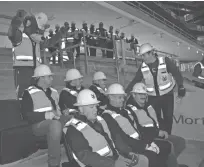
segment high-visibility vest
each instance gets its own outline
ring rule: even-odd
[[[159,89],[160,96],[166,94],[171,91],[174,87],[175,85],[175,81],[173,77],[170,73],[167,72],[167,66],[166,68],[165,58],[163,57],[159,57],[159,63],[157,75],[157,81]],[[156,96],[154,81],[154,78],[147,64],[143,62],[142,65],[141,69],[145,83],[147,87],[147,89],[148,95],[155,96]]]
[[[199,79],[204,79],[203,75],[204,77],[204,67],[202,63],[200,62],[198,62],[194,65],[194,69],[196,65],[200,64],[202,71],[201,76],[198,76]]]
[[[113,33],[107,32],[107,34],[108,38],[112,40],[115,36],[115,34]],[[111,37],[112,37],[112,38],[111,39]]]
[[[33,111],[36,112],[41,112],[52,111],[53,109],[52,105],[50,101],[46,95],[45,92],[44,92],[40,89],[38,89],[38,88],[34,86],[31,86],[27,89],[28,91],[31,96],[33,103]],[[52,88],[50,88],[52,92],[51,95],[51,96],[55,102],[57,109],[58,111],[59,107],[58,105],[59,97],[57,90],[56,90]]]
[[[66,133],[68,126],[72,125],[73,126],[79,131],[80,131],[88,142],[90,147],[92,148],[92,151],[97,153],[102,156],[112,156],[113,154],[111,149],[109,145],[104,136],[97,132],[90,126],[88,124],[81,121],[77,119],[73,118],[64,126],[67,126],[63,129],[64,133]],[[111,137],[110,132],[106,123],[101,117],[97,116],[97,120],[102,124],[104,130],[108,135],[111,140]],[[73,155],[76,160],[80,165],[82,167],[86,166],[81,162],[78,159],[74,153],[73,154]]]
[[[127,118],[124,117],[119,114],[115,113],[114,111],[108,110],[104,110],[103,114],[106,113],[110,114],[111,115],[113,119],[115,119],[121,128],[125,133],[131,137],[136,139],[139,138],[139,135],[133,127]]]
[[[74,90],[72,90],[68,88],[64,88],[61,90],[64,90],[68,92],[72,95],[76,97],[78,96],[78,92]]]
[[[148,112],[150,116],[150,118],[147,114],[146,111],[145,111],[142,109],[136,109],[138,108],[130,104],[126,105],[132,109],[132,110],[136,115],[138,119],[139,124],[144,127],[154,127],[154,123],[152,119],[154,119],[155,123],[156,122],[158,128],[159,126],[157,118],[156,113],[152,106],[149,106],[148,108]]]
[[[94,85],[97,89],[98,91],[99,89],[99,92],[105,95],[105,93],[107,90],[107,89],[106,87],[104,91],[101,87]]]

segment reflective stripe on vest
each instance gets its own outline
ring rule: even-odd
[[[80,131],[87,140],[90,146],[93,150],[93,152],[95,152],[102,156],[110,156],[112,155],[112,151],[109,146],[108,143],[102,135],[98,133],[91,127],[87,124],[81,121],[74,118],[73,118],[65,125],[68,126],[73,125],[76,129]],[[108,127],[106,123],[101,117],[97,116],[97,120],[102,124],[104,131],[108,134],[110,139],[111,139],[111,136]],[[76,155],[73,154],[74,157],[80,165],[80,166],[86,166],[78,160],[76,156]]]
[[[128,104],[128,105],[136,115],[138,119],[140,125],[144,127],[154,127],[154,123],[152,119],[147,115],[146,111],[145,111],[142,109],[136,109],[138,108],[132,105]],[[154,119],[157,125],[158,128],[159,126],[157,118],[156,113],[152,106],[149,106],[148,108],[148,112],[150,116]]]
[[[132,126],[128,119],[127,119],[119,114],[115,113],[114,111],[108,110],[104,110],[103,114],[106,113],[110,114],[112,117],[113,118],[117,121],[122,130],[128,135],[133,138],[138,138],[139,136],[139,135],[136,131]]]
[[[78,96],[78,93],[74,90],[72,90],[68,88],[64,88],[62,89],[68,92],[72,95],[76,97]]]
[[[157,82],[159,87],[159,91],[160,95],[163,95],[169,92],[173,89],[175,85],[175,81],[173,77],[170,73],[167,72],[167,66],[166,68],[165,58],[163,57],[158,57],[159,63],[157,75]],[[148,94],[154,96],[156,95],[154,82],[154,78],[148,66],[143,62],[141,69],[145,83],[147,87]]]
[[[51,103],[50,101],[43,91],[39,89],[34,86],[31,86],[27,89],[32,99],[33,103],[33,108],[34,112],[41,112],[52,111],[53,108]],[[55,103],[58,110],[58,98],[59,100],[58,94],[56,90],[52,88],[50,88],[52,92],[51,95],[51,96],[55,101]]]
[[[96,86],[96,88],[101,92],[99,93],[106,94],[104,93],[108,90],[105,88],[105,92],[103,89],[95,85],[93,86]]]

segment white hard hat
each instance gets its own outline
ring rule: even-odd
[[[45,65],[46,64],[42,64],[38,66],[37,66],[34,71],[34,75],[31,77],[39,77],[53,75],[53,74],[50,69],[49,66]]]
[[[77,103],[74,104],[74,106],[84,106],[88,105],[97,104],[101,102],[99,101],[98,101],[96,96],[94,92],[88,89],[83,89],[85,90],[80,91],[77,97]]]
[[[131,92],[134,93],[140,93],[147,94],[147,89],[144,83],[136,83],[133,88]]]
[[[106,94],[109,95],[107,94],[112,95],[117,95],[115,94],[122,95],[120,94],[126,95],[125,91],[124,90],[123,86],[117,83],[113,83],[115,84],[111,84],[108,88]]]
[[[66,77],[64,81],[70,81],[81,78],[83,77],[77,69],[69,69],[66,74]]]
[[[140,49],[140,53],[138,54],[142,55],[148,52],[153,50],[153,47],[148,43],[144,43],[146,44],[141,45],[139,51]]]
[[[99,71],[97,72],[95,72],[93,78],[93,80],[100,80],[107,79],[105,74],[103,72]]]
[[[35,17],[39,28],[43,30],[44,29],[44,25],[48,22],[48,18],[46,14],[42,12],[38,13],[35,15]]]

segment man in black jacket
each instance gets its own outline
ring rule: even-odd
[[[95,72],[93,78],[93,84],[88,88],[91,90],[96,94],[98,100],[100,101],[98,110],[99,114],[98,112],[99,116],[103,111],[107,105],[108,103],[108,99],[105,93],[107,89],[106,88],[106,79],[107,79],[105,74],[103,72],[99,71],[97,72]]]
[[[52,76],[53,74],[48,66],[44,65],[39,65],[34,72],[34,78],[36,83],[25,90],[23,95],[21,104],[23,116],[31,125],[32,123],[32,128],[34,135],[39,136],[47,136],[48,148],[48,167],[60,167],[61,154],[60,143],[62,133],[62,129],[64,125],[71,117],[62,115],[58,105],[58,101],[59,97],[57,90],[53,89],[51,86],[53,78]]]
[[[69,69],[66,74],[66,77],[64,81],[65,81],[66,87],[61,91],[59,99],[59,106],[62,112],[64,110],[69,112],[63,114],[68,114],[70,112],[74,112],[76,110],[76,106],[75,108],[74,103],[76,103],[76,98],[78,94],[84,87],[82,85],[83,81],[83,77],[77,69]]]
[[[146,157],[142,155],[138,155],[132,152],[132,148],[127,145],[127,143],[123,143],[119,137],[115,145],[113,144],[111,135],[107,125],[105,121],[101,117],[97,116],[97,105],[99,102],[96,97],[96,95],[92,91],[88,89],[84,89],[78,94],[76,103],[74,105],[78,107],[79,112],[74,114],[74,118],[69,121],[66,125],[68,127],[63,130],[66,135],[66,139],[70,146],[75,156],[74,157],[78,163],[82,166],[99,167],[148,167],[148,161]],[[118,152],[117,147],[121,150],[128,149],[127,154],[124,156]],[[140,145],[140,141],[137,142],[134,143]]]
[[[164,129],[163,131],[163,127],[159,127],[158,121],[156,115],[156,113],[153,106],[148,103],[148,97],[146,87],[143,83],[136,83],[133,88],[131,92],[132,100],[127,102],[125,108],[129,111],[130,111],[133,123],[137,128],[141,134],[141,138],[146,141],[157,140],[166,140],[172,143],[172,151],[170,163],[172,164],[173,162],[174,166],[178,166],[177,159],[177,158],[185,148],[186,146],[185,140],[181,137],[172,135],[168,135],[168,134]]]

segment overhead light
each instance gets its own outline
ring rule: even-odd
[[[180,44],[180,42],[177,42],[178,47]]]
[[[197,55],[199,52],[200,51],[197,51]]]
[[[202,52],[202,57],[204,55]]]
[[[189,50],[192,48],[188,47],[188,51]]]

